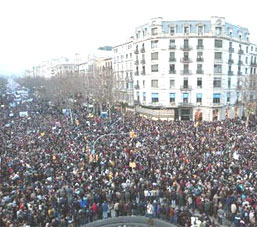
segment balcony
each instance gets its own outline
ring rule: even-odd
[[[234,52],[234,48],[230,47],[229,48],[229,53],[233,53]]]
[[[139,74],[139,72],[137,71],[133,74],[136,76],[140,75]]]
[[[233,71],[228,71],[228,75],[233,75]]]
[[[192,71],[190,70],[181,70],[181,73],[179,74],[184,75],[192,75]]]
[[[135,62],[135,65],[138,65],[139,63],[139,61],[137,59]]]
[[[136,90],[140,89],[139,85],[135,85],[134,87]]]
[[[223,59],[221,58],[215,59],[217,58],[214,59],[215,63],[222,63],[223,61]]]
[[[185,57],[184,57],[180,59],[180,62],[185,63],[191,63],[192,62],[191,58]]]
[[[242,65],[243,63],[242,59],[241,61],[240,59],[238,62],[238,65]]]
[[[141,75],[145,75],[145,71],[141,71]]]
[[[145,59],[143,59],[139,62],[142,64],[145,64]]]
[[[204,46],[202,45],[197,45],[197,49],[200,50],[204,49]]]
[[[192,46],[187,45],[183,45],[179,48],[184,51],[188,51],[192,50]]]
[[[169,49],[176,49],[176,45],[174,44],[170,44],[169,47]]]
[[[229,59],[228,62],[228,64],[233,64],[234,62],[234,60],[233,59]]]
[[[176,70],[169,70],[169,74],[176,74]]]
[[[169,58],[169,62],[176,62],[176,58]]]
[[[244,51],[240,49],[238,52],[238,54],[244,54]]]
[[[237,75],[241,76],[242,74],[242,72],[240,71],[238,71]]]
[[[141,53],[145,53],[145,48],[143,46],[140,50]]]
[[[192,86],[186,85],[182,85],[184,86],[180,86],[180,90],[192,90]]]
[[[204,74],[204,71],[199,69],[199,70],[196,71],[196,74]]]
[[[195,105],[193,103],[187,102],[180,102],[179,101],[178,106],[185,107],[192,107]]]
[[[202,57],[197,57],[196,61],[199,62],[203,62],[204,60],[204,58]]]
[[[135,54],[139,54],[139,50],[137,48],[134,52]]]
[[[257,62],[252,62],[250,63],[252,67],[257,67]]]

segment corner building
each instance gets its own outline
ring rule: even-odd
[[[133,60],[134,104],[137,112],[154,117],[173,120],[194,120],[196,119],[209,121],[216,120],[222,120],[226,118],[232,118],[244,115],[244,109],[240,101],[241,97],[239,89],[240,80],[256,72],[256,45],[250,43],[248,29],[243,27],[231,24],[225,21],[224,17],[211,17],[211,20],[206,20],[167,21],[163,21],[161,17],[152,19],[146,24],[136,28],[133,43]]]

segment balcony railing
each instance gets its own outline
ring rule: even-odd
[[[229,59],[228,62],[229,64],[233,64],[234,62],[234,60],[233,59]]]
[[[237,75],[242,75],[242,72],[240,71],[238,71]]]
[[[141,75],[145,75],[145,71],[141,71]]]
[[[240,49],[238,52],[238,54],[244,54],[244,51]]]
[[[238,65],[242,65],[243,63],[242,59],[241,61],[240,59],[238,62]]]
[[[169,47],[169,49],[176,49],[176,45],[174,44],[170,44]]]
[[[192,86],[186,85],[182,85],[181,87],[180,85],[180,90],[192,90]]]
[[[176,74],[176,70],[169,70],[169,74]]]
[[[141,53],[145,53],[145,48],[143,46],[140,50]]]
[[[197,45],[197,49],[199,50],[204,49],[204,46],[202,45]]]
[[[228,71],[228,75],[233,75],[233,71]]]
[[[176,62],[176,58],[169,58],[169,62]]]
[[[185,106],[190,107],[194,106],[194,104],[189,102],[179,102],[178,104],[179,106],[183,106],[184,107]]]
[[[139,62],[142,64],[145,64],[145,59],[143,59]]]
[[[229,52],[232,53],[234,52],[234,48],[230,47],[229,48]]]
[[[134,52],[135,54],[139,54],[139,50],[137,48]]]
[[[181,70],[181,75],[191,75],[192,73],[192,71],[190,70]]]
[[[196,74],[204,74],[204,71],[202,70],[198,70],[197,69]]]
[[[137,71],[133,74],[136,76],[140,75],[139,74],[139,72]]]
[[[134,87],[136,90],[140,89],[139,85],[135,85]]]
[[[204,60],[204,58],[202,57],[197,57],[196,61],[199,62],[203,62]]]
[[[221,58],[216,59],[215,57],[214,61],[217,63],[219,63],[223,62],[223,59]]]
[[[250,63],[252,67],[257,67],[257,62],[252,62]]]
[[[184,51],[188,51],[192,50],[192,46],[187,45],[183,45],[179,48],[182,48],[180,49]]]
[[[138,65],[139,63],[139,61],[137,59],[135,62],[135,65]]]
[[[191,58],[185,57],[181,58],[180,61],[184,63],[188,63],[192,62]]]

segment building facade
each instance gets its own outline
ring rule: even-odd
[[[226,22],[224,18],[220,17],[211,17],[211,20],[197,21],[165,21],[161,18],[156,18],[152,19],[146,24],[135,29],[135,36],[133,42],[133,56],[134,62],[133,66],[134,98],[138,111],[144,114],[155,115],[165,118],[184,120],[221,120],[243,115],[244,110],[241,104],[240,81],[242,81],[250,75],[256,73],[256,45],[250,43],[248,30],[249,29]]]
[[[115,84],[114,82],[115,92],[116,102],[121,103],[125,103],[129,105],[127,106],[133,106],[134,104],[134,97],[133,76],[133,41],[131,38],[131,40],[123,44],[114,47],[113,50],[113,68],[114,78]]]

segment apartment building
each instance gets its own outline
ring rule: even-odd
[[[117,46],[113,47],[113,67],[114,81],[115,92],[116,102],[129,104],[127,105],[129,106],[133,106],[134,104],[133,75],[133,39],[129,40],[129,41]]]
[[[137,111],[143,114],[155,115],[159,117],[182,120],[193,120],[197,119],[210,121],[213,120],[222,120],[227,117],[232,118],[236,116],[242,116],[245,111],[241,101],[240,84],[250,75],[256,74],[256,57],[257,51],[256,46],[250,42],[248,29],[240,26],[229,23],[222,17],[211,17],[210,20],[165,21],[161,18],[156,18],[152,19],[147,23],[136,28],[133,43],[133,56],[134,62],[133,66],[134,98],[137,107]]]

